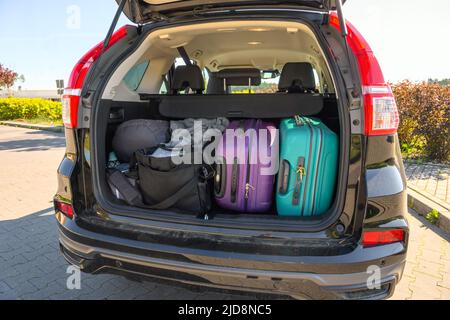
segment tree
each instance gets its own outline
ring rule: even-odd
[[[4,88],[8,89],[12,87],[16,81],[20,78],[17,72],[16,72],[5,67],[1,64],[0,65],[0,88]]]
[[[445,86],[450,85],[450,79],[444,79],[440,80],[436,79],[430,79],[432,78],[428,79],[428,83],[431,84],[438,84],[442,86]]]

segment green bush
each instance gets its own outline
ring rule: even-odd
[[[450,161],[450,86],[443,86],[436,83],[412,83],[408,81],[405,81],[392,85],[392,87],[398,105],[401,119],[401,123],[398,131],[403,153],[407,156],[420,157],[424,156],[430,160],[443,161]]]
[[[42,119],[50,121],[60,121],[62,118],[62,106],[60,102],[54,102],[54,101],[36,98],[0,98],[0,120],[15,120],[22,119],[20,120]]]

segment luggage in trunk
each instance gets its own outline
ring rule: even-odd
[[[133,169],[137,168],[137,177],[132,180],[124,173],[116,169],[112,170],[107,176],[108,182],[117,198],[123,200],[132,206],[153,210],[177,210],[195,213],[201,215],[207,214],[211,208],[211,198],[210,185],[209,181],[213,178],[213,173],[210,166],[193,164],[184,164],[178,165],[173,162],[172,151],[161,151],[162,155],[156,153],[162,149],[154,148],[149,149],[138,150],[135,154],[130,167]],[[139,182],[135,182],[138,177]],[[137,187],[138,183],[140,192]]]
[[[277,190],[277,208],[279,216],[307,217],[324,215],[332,204],[337,177],[339,145],[337,135],[334,133],[319,120],[305,117],[297,117],[289,119],[281,121],[280,130],[281,145],[280,168]]]
[[[153,156],[155,149],[151,150],[137,151],[135,154],[137,162],[140,186],[145,204],[148,209],[159,210],[166,210],[173,209],[200,214],[207,214],[211,207],[211,195],[208,181],[212,176],[206,166],[193,164],[184,164],[178,165],[174,164],[171,156],[162,158]]]
[[[272,165],[278,161],[278,136],[276,128],[273,124],[253,119],[252,120],[236,121],[232,122],[221,140],[217,149],[216,158],[220,160],[222,164],[218,164],[215,182],[215,194],[217,203],[221,208],[242,212],[258,213],[267,211],[272,207],[276,168]],[[261,162],[260,150],[264,155],[265,160]],[[271,161],[267,161],[270,157]]]
[[[114,136],[112,143],[113,149],[121,163],[129,163],[133,155],[137,150],[151,148],[155,147],[168,141],[169,137],[169,122],[160,120],[137,119],[122,123],[118,128]]]

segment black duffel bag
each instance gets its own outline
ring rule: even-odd
[[[210,181],[214,175],[210,167],[205,165],[185,164],[178,165],[174,164],[171,157],[160,158],[152,156],[154,149],[140,150],[135,153],[135,159],[138,167],[139,183],[146,209],[161,210],[176,209],[181,211],[202,214],[206,214],[211,208],[211,187]]]

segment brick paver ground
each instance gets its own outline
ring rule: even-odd
[[[408,184],[412,186],[419,191],[424,192],[446,203],[450,206],[450,164],[439,164],[425,163],[423,164],[411,162],[405,162],[405,169],[408,180]]]
[[[450,300],[450,236],[444,233],[436,227],[428,223],[423,217],[419,217],[416,213],[411,211],[408,220],[410,224],[411,231],[410,235],[409,248],[404,276],[397,289],[393,299],[439,299]]]
[[[63,155],[64,149],[64,139],[63,135],[0,126],[0,299],[176,299],[180,300],[193,299],[245,299],[264,298],[263,296],[239,295],[202,289],[187,288],[154,282],[135,282],[115,275],[82,276],[82,290],[69,291],[66,286],[67,276],[67,264],[59,253],[55,220],[52,214],[51,201],[56,189],[56,169]],[[411,225],[411,244],[405,276],[394,296],[395,299],[417,299],[421,298],[440,299],[450,299],[450,239],[412,213],[409,217]]]

